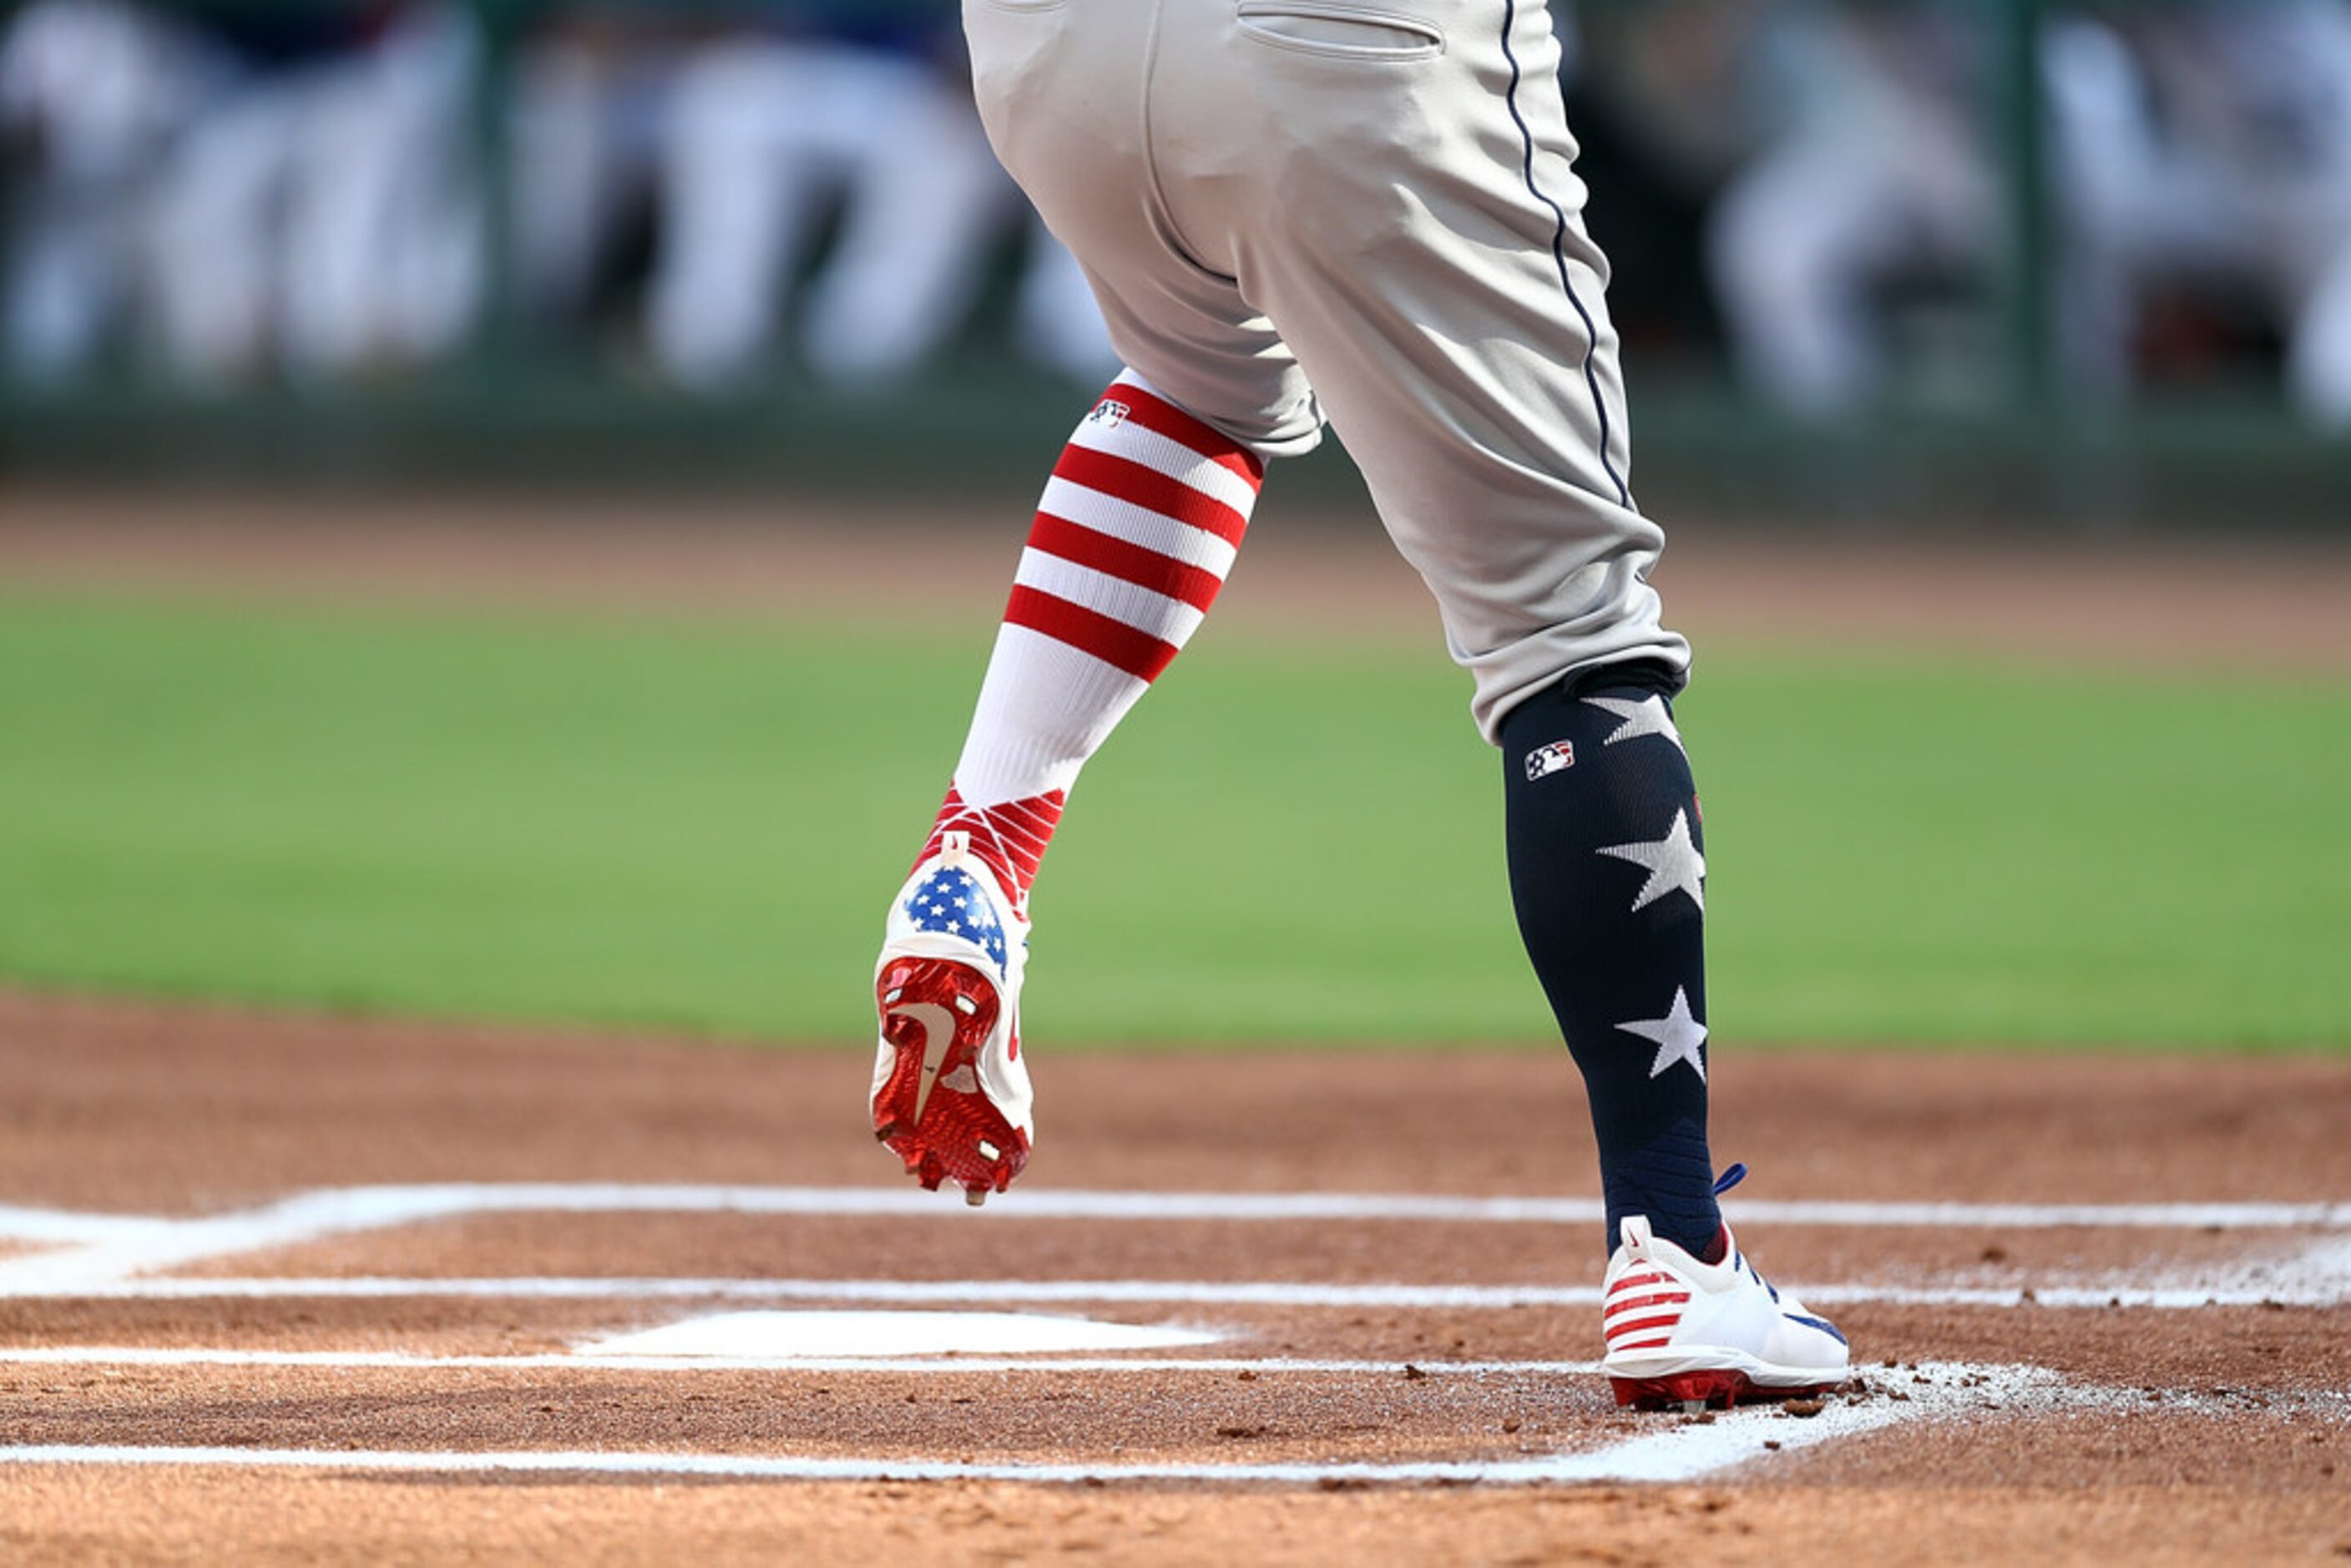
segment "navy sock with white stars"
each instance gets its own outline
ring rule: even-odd
[[[1524,701],[1503,722],[1508,857],[1516,915],[1526,947],[1585,1083],[1599,1150],[1610,1249],[1625,1214],[1646,1215],[1658,1235],[1704,1258],[1721,1227],[1707,1134],[1702,834],[1690,770],[1667,701],[1677,685],[1664,669],[1629,664],[1589,673]]]

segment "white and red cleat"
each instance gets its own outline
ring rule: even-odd
[[[1844,1338],[1834,1325],[1771,1286],[1744,1260],[1725,1228],[1723,1262],[1708,1265],[1672,1242],[1655,1237],[1646,1218],[1629,1215],[1620,1222],[1621,1245],[1610,1260],[1604,1289],[1603,1329],[1607,1349],[1600,1368],[1610,1380],[1619,1405],[1653,1408],[1730,1406],[1744,1399],[1778,1399],[1825,1391],[1846,1380],[1850,1355]]]
[[[1032,1094],[1019,1040],[1018,1002],[1029,924],[984,861],[971,852],[967,832],[943,833],[936,853],[920,862],[892,905],[874,981],[880,1038],[870,1105],[874,1134],[928,1190],[953,1180],[975,1206],[1007,1187],[1027,1163],[1033,1135]]]

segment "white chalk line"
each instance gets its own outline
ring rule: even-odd
[[[937,1196],[906,1188],[526,1183],[371,1186],[313,1190],[258,1208],[191,1219],[94,1215],[16,1207],[0,1208],[0,1238],[73,1245],[0,1261],[0,1297],[53,1296],[238,1254],[297,1246],[331,1236],[489,1213],[711,1213],[846,1217],[939,1216],[948,1211]],[[1371,1195],[1054,1191],[1024,1191],[982,1212],[989,1223],[1002,1218],[1268,1221],[1402,1221],[1561,1225],[1598,1223],[1603,1214],[1597,1200]],[[1734,1206],[1739,1221],[1772,1225],[2022,1228],[2083,1227],[2241,1230],[2351,1228],[2351,1204],[1995,1205],[1759,1201]]]
[[[1426,1377],[1479,1382],[1598,1377],[1604,1370],[1598,1361],[1542,1359],[1416,1359],[1198,1356],[981,1354],[717,1356],[553,1352],[496,1354],[362,1351],[286,1351],[247,1348],[62,1345],[0,1347],[0,1365],[253,1369],[256,1370],[547,1372],[818,1374],[831,1376],[998,1376],[1025,1374],[1331,1377]],[[1905,1364],[1897,1373],[1889,1364],[1855,1365],[1854,1375],[1897,1386],[1907,1396],[1925,1382],[2027,1376],[2055,1385],[2059,1375],[2043,1368],[1928,1362]],[[2322,1390],[2271,1396],[2296,1408],[2351,1410],[2351,1391]],[[2193,1390],[2177,1390],[2168,1398],[2172,1405],[2199,1402]],[[2074,1385],[2076,1394],[2111,1399],[2119,1396]]]
[[[18,1294],[85,1300],[141,1301],[402,1299],[424,1300],[683,1301],[865,1302],[907,1305],[1033,1305],[1067,1303],[1454,1311],[1594,1307],[1602,1301],[1598,1286],[1357,1284],[1201,1281],[863,1280],[815,1278],[463,1277],[229,1278],[125,1279]],[[2337,1306],[2351,1301],[2351,1288],[2280,1281],[2262,1285],[2055,1285],[1938,1288],[1845,1283],[1789,1284],[1790,1291],[1813,1306],[1875,1304],[1930,1307],[2194,1310],[2210,1307]]]
[[[0,1238],[99,1241],[161,1229],[256,1223],[316,1234],[483,1212],[689,1212],[863,1217],[954,1216],[987,1221],[1025,1218],[1271,1221],[1334,1220],[1564,1224],[1598,1222],[1605,1213],[1599,1199],[1425,1195],[1022,1189],[976,1213],[951,1197],[914,1188],[597,1183],[367,1185],[314,1189],[256,1209],[184,1220],[0,1206]],[[1873,1227],[2222,1228],[2351,1228],[2351,1202],[2261,1202],[2108,1204],[1972,1203],[1732,1199],[1729,1207],[1742,1218],[1773,1225]]]
[[[0,1261],[0,1297],[446,1296],[1049,1302],[1453,1308],[1594,1304],[1592,1287],[1238,1284],[1226,1281],[927,1281],[804,1280],[204,1280],[153,1278],[157,1271],[355,1232],[489,1213],[709,1213],[883,1217],[954,1214],[932,1196],[900,1189],[543,1184],[449,1184],[319,1189],[250,1210],[185,1220],[0,1207],[0,1237],[62,1249]],[[56,1446],[0,1448],[0,1463],[258,1466],[425,1472],[520,1471],[787,1479],[987,1479],[1048,1481],[1110,1479],[1286,1483],[1688,1479],[1756,1457],[1767,1439],[1788,1448],[1935,1412],[1952,1396],[1833,1407],[1813,1421],[1758,1427],[1747,1414],[1707,1427],[1680,1427],[1592,1452],[1505,1461],[1419,1464],[1030,1466],[782,1456],[559,1453],[460,1454]],[[1569,1224],[1598,1222],[1595,1200],[1303,1195],[1046,1191],[986,1211],[987,1218]],[[2351,1204],[1992,1205],[1758,1202],[1735,1206],[1737,1219],[1775,1225],[2037,1228],[2073,1227],[2239,1230],[2351,1228]],[[2220,1296],[2200,1283],[2175,1289],[1895,1290],[1847,1285],[1809,1291],[1817,1302],[1904,1301],[1942,1305],[2208,1305]],[[644,1358],[479,1358],[489,1368],[673,1370]],[[195,1364],[147,1357],[332,1355],[336,1354],[154,1350],[114,1364]],[[2314,1252],[2325,1281],[2343,1286],[2351,1249],[2328,1237]],[[1585,1374],[1588,1363],[1489,1364],[1489,1375]],[[1152,1371],[1138,1359],[1063,1361],[1070,1371]],[[2281,1299],[2298,1283],[2291,1264],[2245,1301]],[[119,1351],[67,1348],[13,1354],[98,1358]],[[402,1358],[382,1365],[475,1364],[475,1358]],[[875,1364],[809,1364],[806,1370],[879,1370]],[[988,1368],[960,1356],[939,1370],[969,1373]],[[1025,1358],[1000,1370],[1046,1371],[1051,1364]],[[1322,1364],[1389,1372],[1400,1363]],[[2047,1382],[2050,1375],[2014,1369],[2011,1379]],[[1264,1370],[1277,1363],[1238,1362],[1230,1370]],[[768,1361],[744,1370],[789,1370]]]
[[[391,1370],[696,1372],[754,1372],[936,1375],[1022,1374],[1178,1374],[1359,1376],[1399,1376],[1409,1364],[1418,1372],[1457,1377],[1585,1377],[1600,1373],[1597,1362],[1550,1360],[1417,1361],[1354,1358],[993,1355],[913,1356],[695,1356],[581,1353],[455,1354],[360,1351],[279,1351],[239,1348],[104,1346],[0,1347],[0,1365]]]
[[[1938,1364],[1927,1369],[1933,1381],[1906,1385],[1908,1401],[1829,1402],[1816,1417],[1788,1421],[1766,1406],[1726,1413],[1708,1424],[1677,1423],[1593,1449],[1508,1459],[1419,1462],[1143,1463],[1054,1464],[695,1452],[343,1450],[54,1445],[0,1447],[0,1465],[137,1466],[424,1474],[537,1474],[593,1477],[857,1481],[984,1480],[1051,1484],[1173,1482],[1291,1486],[1458,1483],[1507,1486],[1609,1482],[1683,1482],[1721,1473],[1777,1449],[1784,1453],[1928,1417],[1960,1417],[1991,1403],[2009,1409],[2033,1403],[2060,1409],[2069,1401],[2055,1375],[2038,1369]]]
[[[157,1227],[172,1222],[150,1218],[122,1217],[0,1205],[0,1239],[38,1245],[77,1244],[86,1245],[125,1238],[139,1238],[152,1234]]]

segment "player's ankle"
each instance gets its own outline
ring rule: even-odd
[[[988,869],[1006,894],[1023,908],[1045,852],[1057,827],[1065,797],[1063,790],[1054,789],[1023,800],[977,807],[966,801],[958,790],[951,787],[916,863],[942,852],[947,833],[961,832],[967,840],[967,852]]]

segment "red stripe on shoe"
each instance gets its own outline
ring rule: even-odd
[[[1123,382],[1113,384],[1104,396],[1125,406],[1129,422],[1173,441],[1232,471],[1255,486],[1261,486],[1264,472],[1262,460],[1229,437],[1158,396]]]
[[[1659,1272],[1655,1271],[1644,1274],[1625,1276],[1609,1288],[1612,1296],[1628,1289],[1674,1282],[1670,1277]]]
[[[1248,517],[1233,507],[1140,463],[1074,444],[1065,447],[1053,476],[1211,534],[1238,547],[1245,537]]]
[[[1611,1354],[1637,1350],[1667,1347],[1670,1343],[1670,1339],[1662,1337],[1654,1339],[1613,1345],[1609,1347]]]
[[[1175,645],[1110,617],[1061,598],[1023,586],[1013,588],[1003,620],[1065,643],[1147,683],[1166,668],[1179,651]]]
[[[1658,1306],[1682,1303],[1690,1301],[1690,1292],[1685,1291],[1658,1292],[1614,1299],[1604,1309],[1604,1320],[1625,1312]]]
[[[1680,1314],[1677,1312],[1652,1317],[1625,1320],[1604,1330],[1604,1337],[1612,1342],[1625,1334],[1659,1330],[1670,1333],[1680,1322]]]
[[[1037,513],[1028,541],[1029,546],[1050,555],[1182,601],[1204,612],[1211,607],[1224,581],[1217,575],[1143,547],[1044,512]]]

